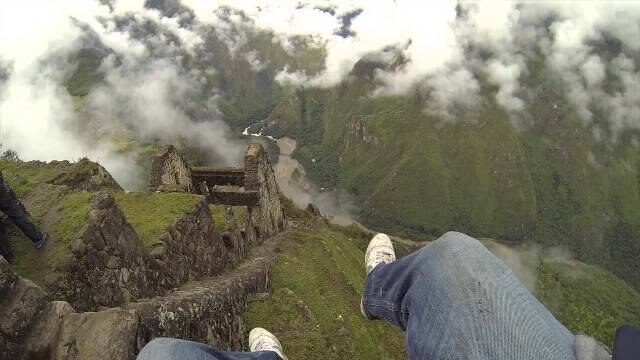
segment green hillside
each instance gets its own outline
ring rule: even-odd
[[[259,326],[274,332],[282,343],[286,354],[292,359],[405,359],[404,335],[400,330],[380,321],[366,321],[360,315],[359,302],[364,284],[364,249],[372,235],[353,227],[340,227],[308,219],[307,225],[279,237],[281,254],[273,272],[273,294],[269,296],[257,296],[250,303],[247,317],[248,329]],[[571,332],[591,335],[612,348],[616,329],[625,323],[640,324],[640,294],[614,275],[600,268],[564,258],[540,258],[538,254],[518,248],[513,249],[494,243],[486,246],[500,256],[505,250],[518,255],[525,268],[535,280],[531,285],[536,296]],[[515,269],[517,275],[521,277],[523,268]]]
[[[294,156],[302,163],[312,180],[322,187],[343,190],[356,196],[361,211],[358,215],[361,222],[376,229],[418,238],[428,238],[452,229],[478,236],[494,237],[514,241],[533,241],[545,245],[565,245],[583,261],[602,265],[640,289],[640,266],[632,260],[640,255],[640,228],[639,151],[627,134],[614,141],[595,138],[593,125],[585,126],[564,95],[562,86],[545,67],[531,64],[534,69],[525,79],[529,90],[528,109],[518,117],[510,116],[492,99],[489,85],[485,85],[483,101],[473,109],[459,109],[453,121],[432,114],[425,108],[429,95],[417,89],[410,97],[369,97],[376,84],[360,77],[329,90],[300,89],[279,103],[271,114],[268,123],[272,134],[294,136],[299,146]],[[521,123],[530,124],[524,127],[514,126]]]

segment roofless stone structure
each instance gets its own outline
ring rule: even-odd
[[[272,236],[284,228],[284,214],[279,195],[279,190],[271,164],[263,147],[259,144],[250,144],[246,151],[244,159],[244,167],[224,167],[190,166],[174,146],[169,146],[165,152],[157,155],[153,158],[150,182],[150,189],[156,191],[185,191],[204,195],[210,204],[218,204],[232,206],[246,206],[248,210],[247,222],[244,231],[247,236],[255,236],[262,239]]]

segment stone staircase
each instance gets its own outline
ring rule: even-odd
[[[49,301],[46,292],[34,283],[15,274],[4,259],[0,258],[0,292],[3,296],[0,302],[0,329],[3,335],[0,339],[0,359],[124,359],[133,359],[145,344],[156,337],[176,337],[211,344],[223,349],[241,349],[246,346],[245,339],[246,331],[243,320],[248,295],[270,291],[272,265],[275,261],[278,236],[252,249],[245,260],[236,267],[225,271],[220,275],[188,282],[176,289],[167,291],[162,295],[92,312],[76,312],[70,304],[64,301]]]

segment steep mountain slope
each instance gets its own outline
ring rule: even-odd
[[[353,226],[343,227],[328,224],[321,220],[310,218],[308,214],[288,206],[288,215],[293,217],[298,228],[285,234],[280,240],[281,254],[273,271],[273,295],[259,296],[249,303],[248,328],[259,326],[271,329],[277,334],[289,358],[312,359],[386,359],[405,358],[403,335],[399,330],[379,321],[365,321],[359,313],[359,301],[364,283],[364,250],[372,234]],[[573,332],[590,334],[612,348],[616,330],[621,324],[640,322],[640,294],[614,275],[600,268],[562,257],[545,256],[528,248],[506,246],[495,241],[483,240],[485,246],[508,264],[516,274],[559,320]],[[399,256],[406,255],[400,244],[394,243]]]
[[[403,233],[415,237],[435,236],[451,228],[477,235],[520,241],[532,240],[545,245],[566,245],[581,259],[603,265],[638,287],[640,283],[637,266],[631,259],[640,255],[640,193],[638,187],[638,151],[628,132],[612,142],[599,139],[593,124],[585,125],[564,95],[562,86],[544,66],[540,66],[526,78],[529,90],[526,111],[518,117],[508,114],[497,105],[486,88],[482,102],[474,109],[461,109],[453,121],[431,113],[427,106],[428,94],[418,90],[408,97],[370,97],[375,84],[366,78],[356,76],[336,88],[326,90],[300,89],[277,105],[267,121],[271,134],[290,135],[298,140],[299,147],[294,156],[301,161],[310,177],[322,187],[344,190],[355,195],[362,205],[359,217],[362,222],[376,229]]]

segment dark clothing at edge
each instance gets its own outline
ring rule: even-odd
[[[0,173],[0,211],[10,220],[34,243],[38,242],[43,239],[43,234],[37,228],[29,218],[26,210],[19,200],[14,192],[5,182],[1,172]],[[12,262],[14,257],[12,248],[8,238],[7,229],[7,225],[4,219],[0,218],[0,253],[7,261]]]

